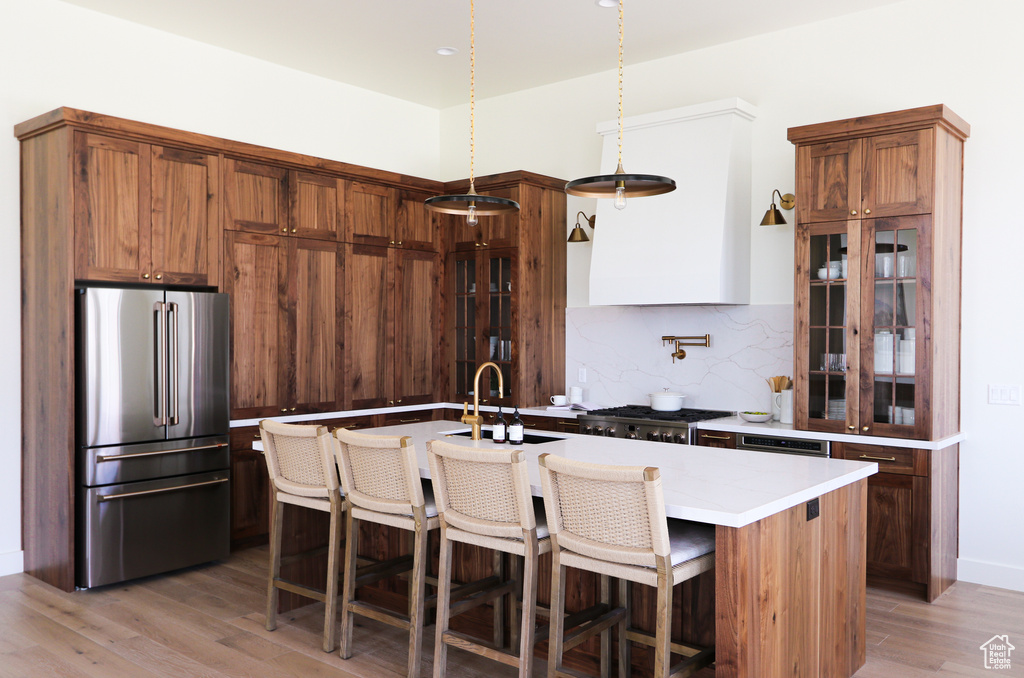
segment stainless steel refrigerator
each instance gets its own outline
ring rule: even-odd
[[[92,287],[76,289],[76,432],[78,488],[76,526],[76,585],[87,589],[227,557],[229,550],[230,508],[229,483],[229,302],[226,294],[148,289]]]

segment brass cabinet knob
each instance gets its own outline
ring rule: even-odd
[[[857,215],[857,211],[856,210],[852,210],[851,213],[851,215]]]
[[[489,400],[485,399],[481,399],[480,401],[482,404],[486,404],[489,403]]]
[[[282,228],[282,233],[287,233],[288,231],[288,229],[286,228]]]
[[[396,403],[392,400],[390,400],[388,401],[389,405],[393,405]]]
[[[150,274],[148,273],[144,273],[142,276],[142,278],[147,280],[150,278]]]
[[[392,240],[388,243],[393,246],[394,245],[397,243],[393,240]]]
[[[288,412],[287,408],[282,408],[281,411],[282,413],[286,413]]]
[[[487,247],[488,245],[488,243],[487,242],[483,242],[482,245],[483,247]]]
[[[297,408],[295,407],[293,407],[288,410],[291,412],[295,412]]]
[[[292,228],[291,231],[292,234],[297,233],[297,229],[296,228]]]
[[[866,214],[870,214],[871,212],[871,210],[869,209],[865,209],[864,212]]]
[[[862,431],[866,432],[869,431],[869,426],[863,426],[862,429]]]
[[[403,400],[399,399],[396,401],[399,405],[402,402],[402,401]]]
[[[852,425],[851,425],[847,427],[849,428],[847,429],[852,430],[856,430],[856,426]]]
[[[401,246],[403,245],[403,241],[400,240],[395,243],[397,246]]]
[[[163,276],[159,273],[154,276],[156,280],[162,280]]]

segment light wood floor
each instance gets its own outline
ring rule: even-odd
[[[87,592],[63,593],[24,574],[0,577],[0,676],[90,676],[101,678],[120,676],[323,676],[386,678],[401,675],[406,661],[404,636],[395,629],[360,619],[354,634],[355,655],[349,661],[320,651],[323,606],[317,603],[280,617],[276,632],[264,630],[264,605],[267,550],[264,546],[236,553],[228,561]],[[891,678],[1024,676],[1024,594],[960,582],[931,606],[901,594],[868,589],[867,661],[857,678]],[[449,675],[470,678],[493,678],[515,675],[509,668],[451,649]],[[985,671],[979,646],[995,634],[1008,634],[1016,649],[1010,671]],[[422,675],[429,677],[433,629],[427,629]]]

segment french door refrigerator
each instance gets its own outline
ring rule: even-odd
[[[228,557],[229,549],[229,303],[227,294],[149,289],[87,287],[76,289],[76,431],[78,491],[76,501],[76,584],[83,589],[104,585]]]

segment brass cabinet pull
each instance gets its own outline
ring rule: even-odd
[[[558,424],[563,425],[571,425],[575,426],[579,424],[579,422],[575,420],[569,421],[558,420]]]
[[[96,458],[97,463],[117,461],[142,457],[165,455],[210,449],[217,449],[229,446],[227,443],[218,443],[209,445],[156,451],[107,455],[98,455]]]
[[[867,455],[862,455],[859,456],[860,459],[878,461],[889,462],[893,462],[897,461],[895,457],[879,457]]]
[[[413,423],[421,421],[421,419],[417,418],[413,418],[415,419],[400,419],[399,422],[402,423]]]
[[[537,427],[537,424],[535,423],[525,423],[524,421],[524,427],[529,428],[533,428]]]
[[[732,438],[729,436],[718,436],[705,434],[701,434],[700,438],[719,440],[729,440]]]
[[[486,404],[489,403],[489,400],[485,399],[481,399],[480,401],[482,404]]]
[[[228,478],[214,480],[166,488],[106,495],[98,497],[98,502],[104,502],[119,499],[163,493],[194,488],[204,486],[227,483]]]
[[[357,429],[359,428],[359,425],[355,424],[348,424],[350,425],[346,425],[338,427],[339,428],[348,430]]]

